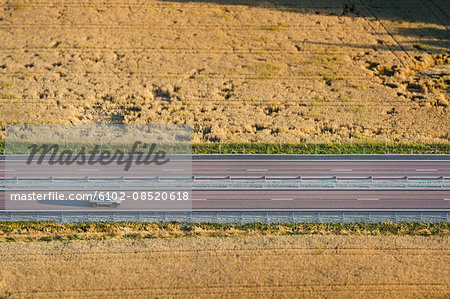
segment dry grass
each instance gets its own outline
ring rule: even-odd
[[[417,0],[396,8],[394,19],[390,1],[378,1],[376,7],[362,0],[352,7],[345,0],[327,1],[312,5],[303,1],[238,1],[243,5],[221,4],[211,1],[147,1],[107,2],[95,0],[80,3],[67,1],[16,1],[0,3],[0,38],[0,139],[6,123],[85,123],[100,122],[139,123],[189,123],[193,125],[194,142],[209,141],[232,142],[244,139],[248,142],[278,142],[280,137],[286,142],[313,141],[315,133],[322,136],[322,142],[339,141],[350,137],[390,139],[410,143],[449,141],[448,72],[433,79],[419,73],[439,65],[448,65],[449,42],[445,27],[429,14],[423,14],[428,4]],[[276,111],[267,112],[266,106],[273,102],[280,103]],[[417,7],[412,12],[408,6]],[[319,103],[318,98],[328,99]]]
[[[271,237],[215,238],[198,238],[135,240],[10,243],[0,243],[0,297],[31,297],[35,298],[76,297],[159,297],[206,298],[215,297],[280,298],[389,298],[448,297],[450,293],[449,265],[450,245],[448,237],[401,237],[389,236],[379,237],[357,236],[277,236]]]
[[[345,235],[368,236],[450,236],[450,226],[449,222],[433,223],[375,223],[371,224],[363,223],[348,224],[332,223],[307,223],[287,224],[273,224],[253,223],[241,225],[206,223],[179,223],[175,222],[165,223],[130,222],[99,222],[68,224],[59,224],[55,222],[0,222],[0,242],[11,242],[24,241],[28,242],[39,241],[101,240],[114,239],[142,239],[165,238],[196,237],[233,237],[256,236],[303,235]]]

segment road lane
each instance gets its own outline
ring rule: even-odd
[[[336,175],[341,176],[428,176],[450,176],[450,161],[231,161],[193,161],[192,171],[193,175],[202,176],[223,176],[227,175],[236,176],[262,175],[269,176],[332,176]]]
[[[450,195],[450,190],[338,190],[229,190],[225,191],[213,190],[193,190],[193,198],[202,198],[205,200],[193,202],[193,209],[198,210],[265,210],[289,209],[296,210],[309,209],[318,210],[322,209],[349,210],[377,210],[381,209],[392,210],[400,210],[404,209],[419,210],[450,210],[450,201],[443,200]]]
[[[262,190],[193,190],[192,195],[192,210],[207,210],[284,210],[363,210],[367,211],[374,210],[434,210],[450,211],[449,190],[272,190]],[[30,201],[26,203],[30,210],[89,210],[88,202],[74,202],[48,201],[44,202]],[[121,203],[120,210],[140,210],[143,206],[130,198]],[[4,209],[5,192],[0,192],[0,209]],[[98,210],[114,211],[111,207],[93,209]],[[19,203],[18,207],[22,209],[23,205]],[[15,203],[8,203],[9,208]]]
[[[271,161],[241,161],[223,160],[201,161],[195,160],[191,162],[177,162],[176,167],[164,165],[157,166],[133,165],[131,171],[126,171],[116,165],[94,165],[81,167],[77,166],[68,167],[64,165],[54,165],[43,168],[35,164],[27,165],[22,161],[8,161],[6,167],[4,161],[0,161],[0,175],[7,177],[71,177],[75,176],[104,177],[118,177],[122,176],[129,177],[149,177],[159,175],[163,177],[191,175],[198,176],[336,176],[346,177],[365,176],[416,176],[425,177],[450,176],[450,161],[386,161],[382,160],[374,161]]]

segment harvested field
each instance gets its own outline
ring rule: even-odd
[[[299,298],[374,298],[385,297],[389,298],[448,297],[450,293],[450,255],[450,243],[448,237],[399,237],[389,236],[379,237],[357,236],[275,236],[270,237],[216,238],[194,238],[99,241],[0,243],[0,296],[23,297],[130,297],[208,297],[212,296],[235,297],[245,296],[252,298],[260,297]]]
[[[106,1],[93,0],[85,1],[1,0],[0,8],[0,129],[9,123],[186,123],[194,125],[193,141],[248,142],[314,142],[314,135],[319,134],[319,142],[344,141],[351,137],[355,140],[389,140],[410,143],[448,142],[450,122],[449,105],[449,57],[450,41],[448,32],[450,10],[448,0],[423,1],[351,1],[337,0],[315,1],[202,0]]]

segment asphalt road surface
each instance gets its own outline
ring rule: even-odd
[[[23,159],[8,160],[5,168],[5,161],[0,161],[0,175],[8,177],[118,177],[150,177],[158,175],[162,177],[179,177],[195,175],[200,177],[211,176],[318,176],[358,177],[376,176],[380,177],[399,176],[427,177],[450,176],[450,159],[444,160],[425,160],[421,159],[403,160],[393,160],[391,156],[386,157],[390,159],[368,160],[363,156],[358,160],[309,160],[287,159],[274,160],[250,159],[244,160],[237,154],[238,160],[230,158],[210,160],[209,156],[202,159],[198,157],[192,161],[172,161],[163,165],[134,165],[127,171],[115,164],[101,165],[49,165],[45,167],[33,163],[29,165],[25,164]]]
[[[168,168],[164,165],[150,169],[142,166],[135,169],[132,176],[139,177],[159,175],[168,176],[177,176],[186,174],[192,171],[192,175],[203,177],[235,176],[244,177],[266,176],[270,177],[285,176],[297,176],[380,177],[396,177],[400,176],[421,177],[450,177],[450,158],[445,156],[434,159],[430,157],[421,158],[417,156],[406,161],[404,155],[395,160],[390,156],[382,157],[378,160],[366,159],[362,157],[345,160],[335,159],[331,160],[299,159],[292,158],[274,159],[251,158],[247,159],[234,159],[230,156],[220,160],[209,157],[203,159],[196,157],[192,163],[192,170],[189,162],[177,161],[176,168]],[[300,210],[304,209],[333,210],[450,210],[450,190],[310,190],[260,190],[194,190],[192,206],[193,210]],[[71,177],[89,177],[120,176],[125,174],[112,165],[104,166],[92,165],[85,169],[81,167],[68,172],[64,167],[49,168],[48,173],[37,167],[24,166],[22,161],[18,159],[17,165],[12,162],[5,168],[4,161],[0,161],[0,174],[4,168],[3,175],[7,177],[32,177],[36,176]],[[4,208],[4,194],[0,194],[0,210]],[[126,203],[121,206],[127,210]]]
[[[233,210],[237,211],[246,210],[363,210],[410,210],[415,211],[434,210],[450,210],[450,190],[273,190],[257,190],[196,190],[192,191],[192,210]],[[8,209],[15,210],[86,210],[105,210],[110,211],[114,208],[106,207],[90,208],[87,201],[30,201],[28,202],[8,202]],[[149,209],[153,205],[146,205],[141,202],[127,199],[121,203],[119,210],[132,210]],[[191,209],[190,204],[176,205],[170,205],[172,201],[166,201],[167,205],[160,205],[158,210]],[[0,197],[4,199],[6,192],[1,192]],[[72,191],[63,191],[67,193]]]
[[[306,209],[325,210],[450,210],[450,190],[433,191],[429,190],[338,190],[246,190],[230,190],[225,192],[221,191],[207,190],[197,191],[193,191],[193,209],[200,210],[279,210],[287,209],[298,210]]]

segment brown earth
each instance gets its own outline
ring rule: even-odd
[[[216,141],[278,142],[281,137],[286,142],[311,141],[317,133],[320,141],[344,141],[350,137],[363,140],[375,139],[408,142],[448,142],[450,138],[449,90],[450,6],[446,0],[357,1],[343,0],[308,1],[282,0],[278,1],[240,0],[225,1],[213,0],[108,1],[0,0],[0,129],[9,123],[187,123],[193,125],[195,142],[207,140]]]
[[[0,243],[0,297],[66,298],[77,297],[166,297],[201,298],[220,297],[273,298],[421,298],[425,297],[448,298],[450,294],[450,245],[448,237],[414,237],[322,236],[298,236],[249,237],[237,238],[200,238],[56,242],[26,242]]]

